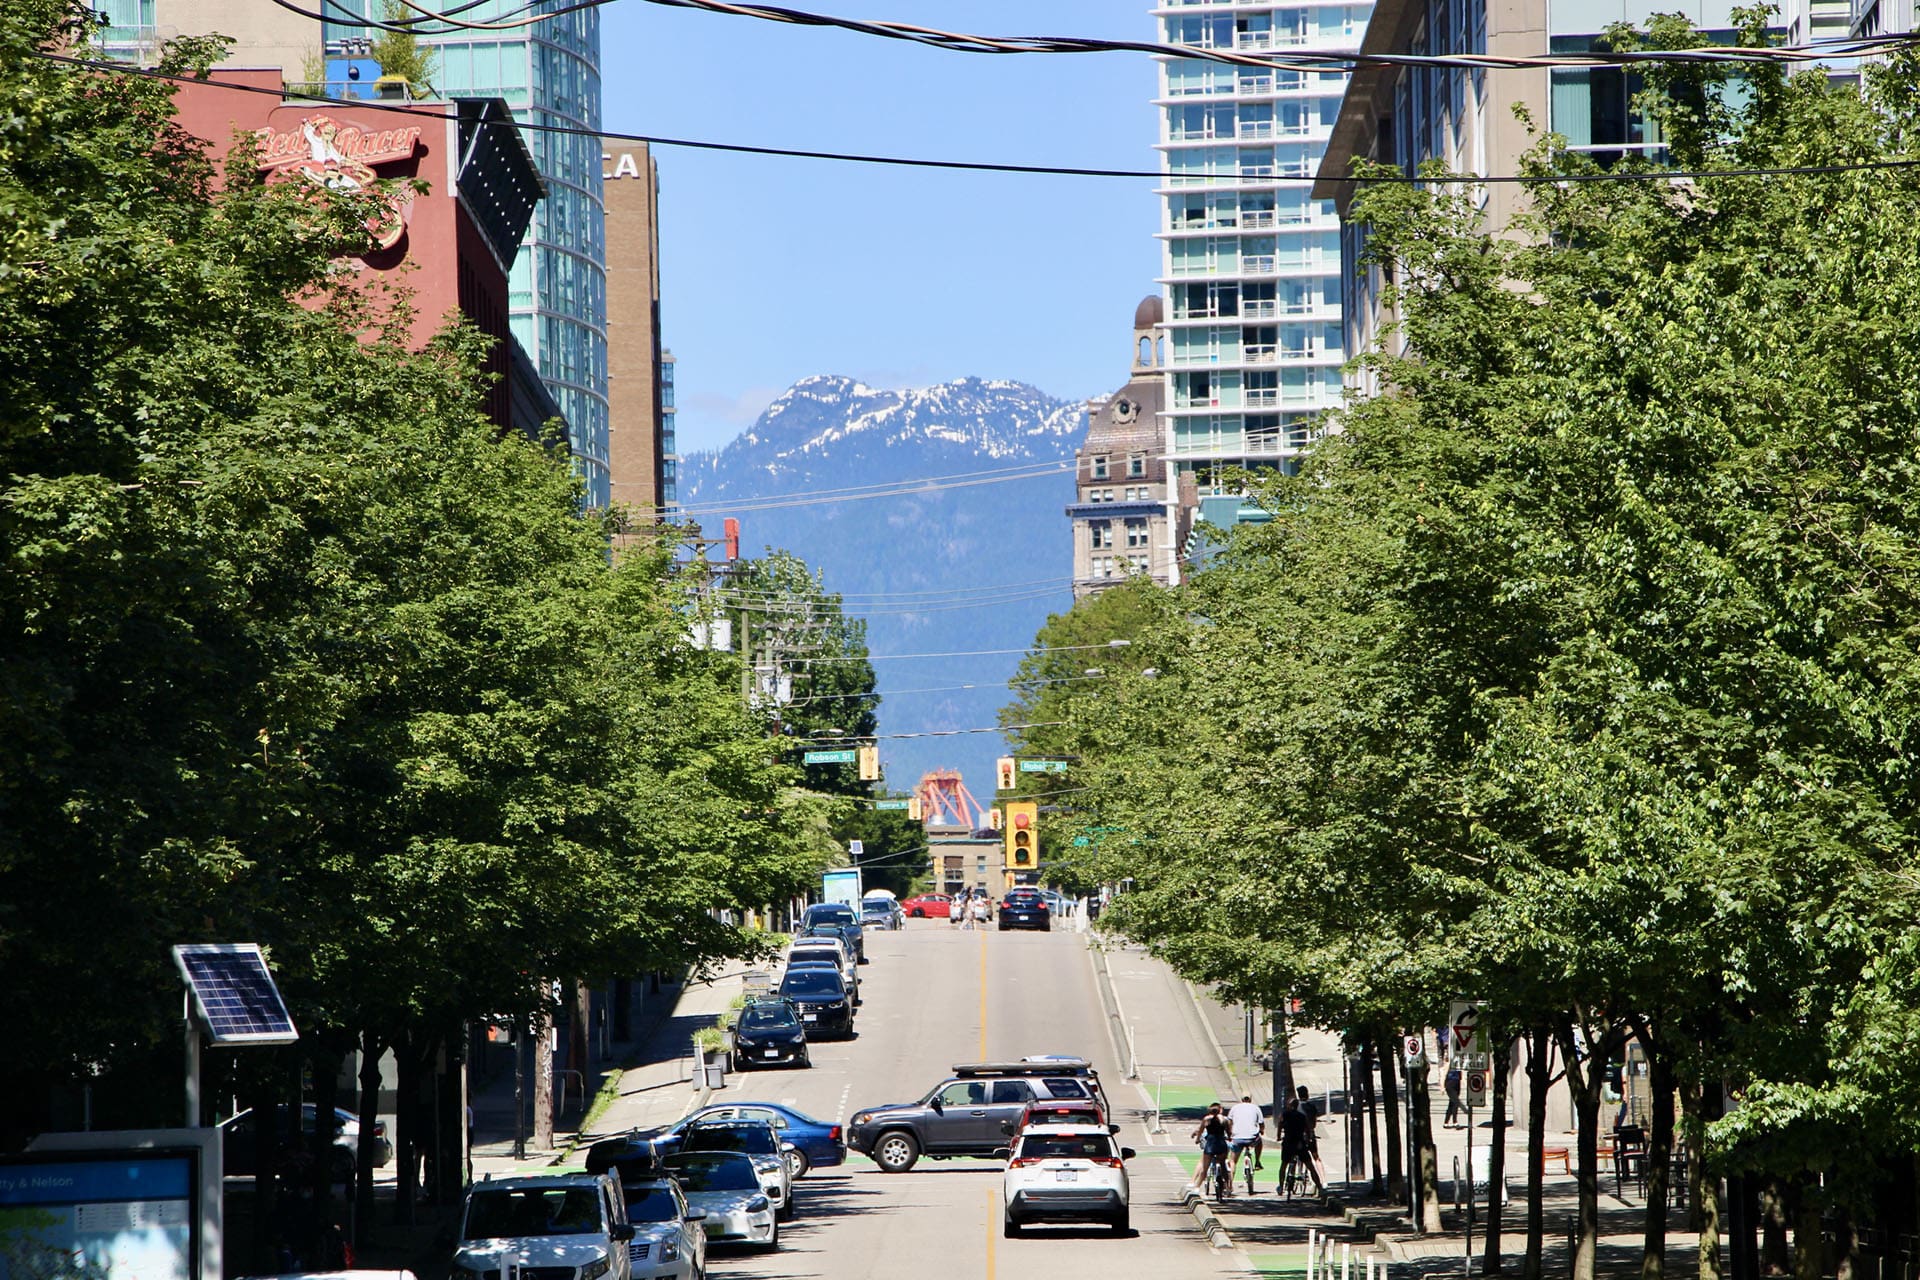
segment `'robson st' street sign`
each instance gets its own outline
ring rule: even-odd
[[[1064,760],[1042,759],[1023,759],[1018,762],[1018,768],[1021,773],[1032,773],[1065,772],[1068,768],[1068,762]]]
[[[843,749],[811,750],[803,754],[803,765],[823,764],[848,764],[855,763],[857,759],[856,749]]]

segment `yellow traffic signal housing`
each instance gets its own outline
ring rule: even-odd
[[[1003,829],[1002,812],[998,809],[989,809],[986,814],[989,828],[997,831]]]
[[[862,746],[857,748],[858,778],[863,781],[878,780],[881,776],[878,750],[877,746]]]
[[[1000,792],[1013,792],[1016,786],[1016,760],[1010,756],[996,759],[996,789]]]
[[[1023,801],[1007,803],[1004,830],[1006,865],[1008,870],[1031,871],[1038,866],[1038,806],[1036,802]]]
[[[909,820],[917,822],[922,820],[922,808],[919,796],[909,798],[907,811]]]

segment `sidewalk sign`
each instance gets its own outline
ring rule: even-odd
[[[1424,1036],[1416,1034],[1403,1037],[1403,1058],[1406,1066],[1411,1069],[1425,1064],[1425,1051]]]

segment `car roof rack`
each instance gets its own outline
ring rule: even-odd
[[[954,1065],[953,1072],[956,1076],[969,1077],[1003,1076],[1086,1075],[1097,1075],[1091,1063],[1084,1059],[1054,1059],[1045,1061],[989,1062]]]

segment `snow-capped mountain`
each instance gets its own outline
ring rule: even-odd
[[[744,555],[768,546],[793,552],[824,573],[827,588],[845,596],[847,613],[867,619],[870,650],[876,655],[1012,650],[992,655],[878,659],[882,734],[939,733],[991,726],[1008,695],[1005,685],[1047,614],[1070,606],[1071,538],[1063,507],[1073,499],[1071,460],[1085,432],[1084,403],[1057,399],[1023,383],[967,378],[924,389],[884,390],[836,375],[804,379],[779,396],[749,429],[720,451],[690,454],[680,464],[680,498],[711,537],[727,514],[740,519]],[[904,789],[934,767],[960,767],[977,797],[991,798],[991,759],[1004,748],[997,733],[967,733],[943,737],[882,739],[888,785]]]

